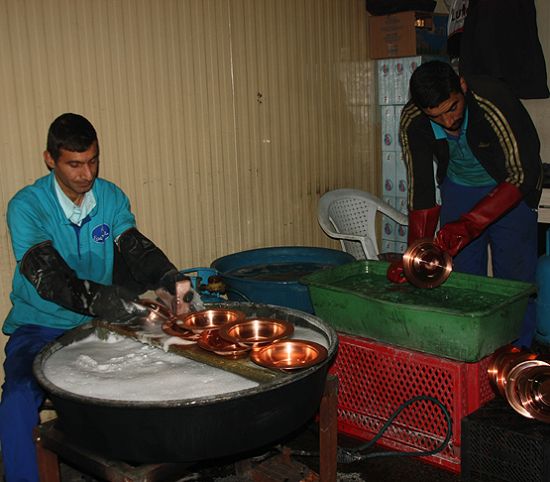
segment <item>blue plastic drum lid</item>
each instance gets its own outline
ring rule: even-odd
[[[219,258],[212,262],[211,267],[219,273],[225,283],[229,300],[236,301],[248,301],[289,307],[310,313],[314,313],[307,286],[299,282],[299,278],[316,271],[356,261],[354,257],[345,252],[326,248],[308,247],[269,247],[239,252]]]

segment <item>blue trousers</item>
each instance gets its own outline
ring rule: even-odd
[[[497,221],[489,226],[482,234],[463,249],[453,260],[454,271],[487,276],[487,265],[488,261],[487,246],[491,246],[493,277],[535,283],[538,257],[537,244],[538,240],[537,229],[537,212],[522,202]],[[472,209],[493,187],[467,187],[458,185],[446,178],[440,186],[442,207],[440,216],[441,226],[458,218]],[[530,347],[536,327],[536,307],[534,299],[530,299],[528,304],[519,338],[515,343],[519,346]]]
[[[64,330],[50,328],[33,325],[28,325],[18,328],[10,337],[5,348],[6,359],[4,363],[5,381],[2,387],[2,398],[0,404],[0,438],[5,477],[7,482],[39,482],[36,452],[32,432],[39,421],[39,408],[43,401],[45,395],[33,376],[32,367],[35,356],[40,352],[43,347],[64,333]]]

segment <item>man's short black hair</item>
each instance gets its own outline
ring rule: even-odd
[[[462,93],[460,78],[449,63],[434,60],[421,64],[413,73],[410,80],[410,94],[413,102],[422,109],[436,107],[449,98],[451,93]]]
[[[92,124],[84,117],[80,115],[72,113],[64,113],[55,119],[49,127],[47,139],[47,150],[52,158],[57,161],[61,155],[60,149],[76,152],[85,152],[97,139],[97,134]]]

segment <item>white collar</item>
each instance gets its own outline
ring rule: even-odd
[[[74,224],[80,226],[84,219],[93,209],[96,205],[95,197],[91,189],[86,192],[80,206],[78,206],[71,200],[68,197],[62,190],[57,180],[54,175],[54,183],[57,197],[66,217]]]

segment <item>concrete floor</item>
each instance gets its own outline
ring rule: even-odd
[[[460,476],[421,461],[414,457],[397,457],[390,456],[373,458],[351,463],[338,463],[338,481],[347,482],[393,482],[397,481],[418,482],[460,482]],[[279,479],[289,482],[298,482],[304,478],[303,473],[309,469],[317,473],[319,469],[318,443],[317,426],[315,422],[310,422],[297,432],[288,437],[279,447],[285,447],[291,450],[292,475],[281,475]],[[251,478],[250,472],[243,472],[243,461],[236,459],[199,465],[192,467],[185,471],[184,475],[176,480],[183,482],[198,481],[205,482],[245,482],[255,480]],[[93,476],[84,473],[61,461],[61,482],[92,482],[96,480]],[[267,452],[252,454],[245,460],[251,463],[252,468],[263,466],[281,456],[280,451],[276,446]],[[339,446],[349,448],[359,443],[347,437],[339,436]],[[297,455],[305,452],[316,456]]]

